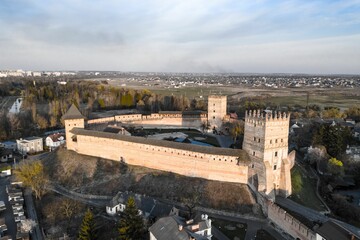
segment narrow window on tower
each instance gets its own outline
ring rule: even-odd
[[[254,141],[256,141],[256,137],[254,137]]]
[[[277,165],[275,164],[273,168],[275,171],[277,169]]]
[[[260,143],[260,137],[258,140],[258,143]]]
[[[275,157],[279,156],[278,155],[278,152],[275,152]]]
[[[255,156],[255,151],[253,151],[253,156]]]

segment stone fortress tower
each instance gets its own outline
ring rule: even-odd
[[[215,127],[215,128],[219,128],[222,124],[223,120],[227,113],[227,96],[213,95],[209,95],[208,98],[208,122],[210,126],[211,129]]]
[[[66,138],[66,146],[68,150],[72,150],[76,151],[77,150],[75,146],[76,139],[74,139],[74,134],[70,131],[74,128],[85,128],[85,118],[74,104],[72,104],[72,105],[66,113],[66,114],[61,117],[64,121]]]
[[[245,117],[245,123],[243,148],[248,154],[252,161],[249,167],[249,185],[253,186],[259,191],[263,192],[270,197],[274,197],[276,195],[281,195],[285,197],[289,196],[292,192],[291,181],[291,175],[290,170],[294,164],[295,154],[295,150],[288,155],[288,139],[290,114],[275,112],[268,112],[257,110],[252,111],[247,111]]]

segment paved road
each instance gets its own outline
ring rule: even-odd
[[[34,220],[37,224],[35,228],[33,230],[31,234],[32,239],[41,240],[43,239],[42,234],[40,230],[39,223],[37,217],[36,210],[34,204],[32,195],[32,191],[29,189],[25,189],[24,194],[24,199],[25,201],[28,218]]]
[[[4,97],[2,101],[0,101],[0,111],[3,110],[5,110],[7,112],[11,107],[15,101],[18,97],[16,96],[7,96],[9,97]]]
[[[68,190],[65,189],[65,188],[53,185],[47,187],[48,190],[55,192],[68,198],[82,202],[91,206],[98,207],[106,207],[110,200],[108,199],[95,199],[85,198],[77,195]]]
[[[6,185],[9,185],[10,183],[9,178],[1,178],[0,181],[0,201],[4,201],[6,208],[6,210],[2,212],[0,216],[3,217],[5,217],[5,222],[7,226],[8,230],[7,231],[7,235],[11,236],[14,239],[16,239],[16,225],[11,205],[8,200],[8,195],[6,192]]]

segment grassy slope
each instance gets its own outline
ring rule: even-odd
[[[310,178],[308,174],[306,172],[296,165],[295,165],[291,171],[292,171],[292,176],[296,176],[294,175],[299,174],[301,175],[302,183],[302,188],[298,191],[294,191],[292,195],[290,197],[292,200],[315,210],[322,211],[326,210],[319,199],[318,198],[315,191],[316,191],[316,179],[314,178]],[[292,181],[294,180],[292,177]]]

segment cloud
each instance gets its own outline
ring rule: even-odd
[[[252,72],[300,72],[359,73],[360,54],[358,46],[360,30],[360,1],[273,1],[260,0],[256,1],[216,0],[181,1],[145,0],[140,3],[136,1],[98,0],[66,0],[62,1],[48,0],[3,0],[0,6],[0,28],[2,32],[0,43],[0,64],[8,68],[69,69],[84,69],[136,71],[205,71],[218,72],[229,71]]]

